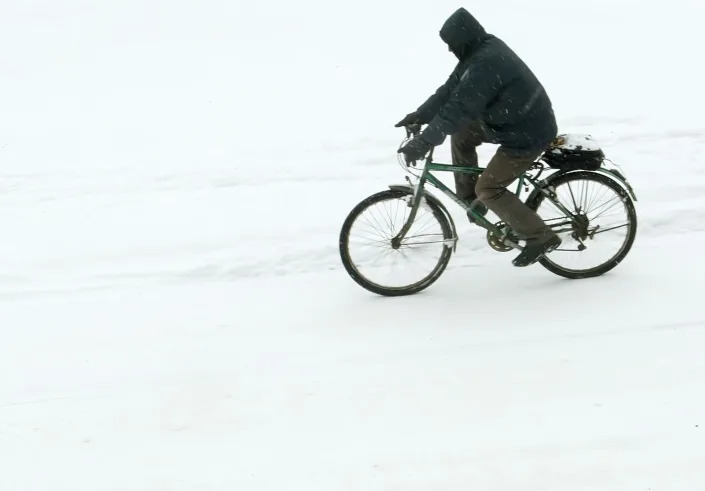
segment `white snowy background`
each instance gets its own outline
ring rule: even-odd
[[[570,2],[554,0],[457,3],[448,1],[151,1],[3,0],[0,4],[0,416],[0,489],[4,491],[519,490],[702,491],[705,481],[705,72],[702,66],[705,8],[703,0]],[[457,252],[442,279],[417,297],[385,299],[362,290],[343,272],[336,245],[344,215],[362,198],[404,179],[395,154],[404,132],[392,126],[443,83],[455,61],[437,36],[444,19],[461,4],[473,12],[488,30],[506,40],[539,76],[552,98],[562,132],[590,133],[626,172],[638,195],[639,235],[627,259],[604,278],[566,281],[539,267],[513,269],[510,255],[489,250],[481,230],[470,227],[459,208],[450,208],[462,235]],[[484,145],[479,152],[484,162],[495,149]],[[435,155],[449,160],[447,142]]]

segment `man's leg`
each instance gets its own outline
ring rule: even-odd
[[[484,142],[486,137],[482,127],[482,123],[478,121],[472,123],[465,129],[451,136],[451,153],[453,165],[478,167],[478,158],[476,148]],[[454,177],[457,196],[469,204],[477,199],[476,190],[478,175],[455,172]],[[487,208],[480,202],[473,207],[473,212],[483,215],[487,214]],[[468,213],[468,218],[472,223],[475,219]]]
[[[484,142],[485,136],[480,122],[474,122],[465,129],[455,134],[451,135],[451,153],[453,165],[478,167],[478,159],[476,148]],[[466,201],[473,201],[476,197],[476,189],[477,175],[458,173],[454,173],[455,184],[458,197]]]
[[[506,188],[532,165],[538,154],[527,154],[523,156],[508,155],[504,149],[500,147],[480,177],[476,186],[477,196],[485,205],[521,236],[519,238],[527,240],[527,247],[513,263],[518,266],[525,266],[534,262],[549,248],[557,246],[560,242],[559,238],[544,222],[539,215],[525,205],[516,194]]]

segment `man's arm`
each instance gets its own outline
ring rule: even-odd
[[[501,81],[497,73],[496,63],[491,59],[483,57],[467,66],[459,78],[458,83],[440,107],[436,115],[431,121],[419,138],[435,146],[441,144],[447,136],[455,133],[481,116],[487,104],[496,94],[501,87]]]
[[[425,102],[418,107],[416,113],[420,121],[426,123],[430,122],[448,100],[453,91],[457,86],[459,79],[458,71],[460,64],[453,71],[444,84],[439,87],[434,94],[429,97]]]

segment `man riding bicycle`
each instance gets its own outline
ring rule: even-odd
[[[507,187],[531,166],[557,135],[557,126],[551,102],[542,85],[528,67],[502,40],[486,32],[479,22],[464,8],[459,8],[446,21],[440,31],[440,37],[459,60],[455,68],[445,83],[415,111],[403,118],[395,127],[413,124],[428,124],[425,130],[399,150],[408,162],[421,159],[432,147],[442,144],[447,136],[451,137],[452,161],[454,165],[478,166],[476,147],[483,143],[500,144],[499,148],[479,178],[467,174],[455,173],[456,194],[469,203],[478,200],[474,209],[483,215],[489,209],[527,241],[525,248],[513,261],[514,266],[528,266],[561,244],[561,240],[534,211],[530,209]]]

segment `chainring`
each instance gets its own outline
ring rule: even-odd
[[[488,243],[493,250],[500,252],[510,252],[514,248],[506,244],[505,244],[501,237],[496,236],[492,231],[488,230],[486,236]],[[500,221],[494,225],[505,233],[506,223]],[[516,243],[519,240],[513,234],[509,233],[504,237],[511,240]]]

